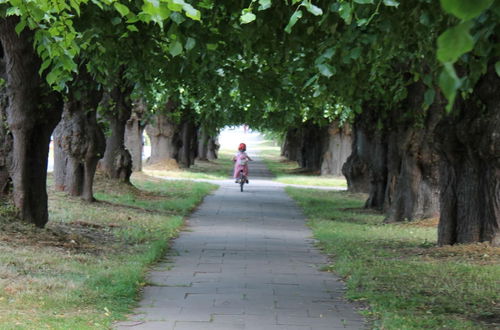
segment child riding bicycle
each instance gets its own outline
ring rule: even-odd
[[[239,175],[240,171],[243,171],[243,175],[245,176],[246,180],[245,180],[247,184],[249,183],[248,178],[248,161],[254,161],[247,155],[246,150],[246,144],[241,142],[238,148],[238,152],[233,158],[233,162],[235,162],[234,172],[233,177],[234,178],[236,183],[239,183]]]

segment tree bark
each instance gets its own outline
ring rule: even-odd
[[[339,129],[338,122],[333,122],[328,129],[328,137],[326,143],[326,151],[323,156],[323,161],[321,167],[321,175],[325,175],[342,176],[342,167],[351,153],[351,148],[352,144],[351,137],[351,130],[348,124]]]
[[[62,119],[54,131],[54,154],[55,158],[54,171],[56,189],[64,191],[73,196],[80,196],[87,201],[93,201],[93,181],[97,164],[105,150],[105,137],[96,120],[97,108],[103,93],[97,90],[97,85],[89,74],[82,69],[80,74],[71,84],[68,100],[65,104]]]
[[[178,154],[177,160],[180,167],[187,168],[194,164],[194,161],[196,157],[198,144],[197,141],[196,126],[190,115],[181,124],[181,128],[179,136],[180,140],[180,148]]]
[[[370,185],[369,196],[365,204],[365,208],[370,208],[378,210],[384,210],[387,184],[387,176],[388,172],[387,167],[387,137],[384,130],[375,129],[368,134],[369,138],[367,141],[368,147],[367,145],[366,153],[361,155],[363,159],[368,165],[369,171]]]
[[[143,138],[143,134],[145,127],[144,122],[142,118],[146,111],[146,106],[145,101],[141,100],[135,104],[130,118],[127,122],[125,130],[125,143],[126,149],[130,152],[132,159],[132,167],[133,171],[142,171]]]
[[[210,138],[209,133],[208,135],[207,130],[202,127],[200,127],[198,131],[198,160],[205,161],[209,160],[208,159],[209,146]]]
[[[360,126],[360,124],[355,122],[353,126],[351,154],[343,165],[342,168],[342,173],[346,178],[349,192],[358,193],[368,193],[370,190],[370,184],[368,163],[363,159],[365,159],[363,155],[368,152],[367,150],[368,144],[367,137],[364,131]]]
[[[120,79],[123,83],[119,84],[110,92],[109,97],[111,105],[106,117],[109,123],[111,134],[106,140],[106,148],[103,159],[101,161],[100,166],[106,176],[112,179],[117,179],[126,183],[130,183],[130,178],[132,171],[132,158],[128,150],[125,149],[125,126],[131,115],[132,107],[130,96],[133,88],[125,84],[124,79]]]
[[[151,142],[151,155],[148,161],[148,164],[153,164],[167,160],[171,160],[175,159],[178,152],[178,148],[176,140],[176,136],[179,130],[178,125],[174,124],[165,114],[157,114],[150,124],[146,126],[146,130]]]
[[[283,146],[282,155],[287,159],[291,161],[296,161],[299,159],[299,155],[301,148],[301,138],[300,133],[298,128],[292,128],[287,131],[285,138],[285,141]]]
[[[7,120],[13,139],[13,152],[12,164],[10,173],[13,181],[13,200],[21,218],[42,228],[47,223],[48,219],[46,181],[49,145],[52,132],[59,121],[62,109],[62,99],[59,95],[50,91],[39,75],[40,61],[33,49],[33,32],[26,29],[18,35],[15,31],[15,27],[19,21],[19,17],[11,16],[0,20],[0,39],[3,47],[6,63],[6,85],[9,102],[7,109]]]
[[[491,63],[487,72],[476,85],[471,99],[465,102],[458,101],[453,113],[444,117],[439,124],[436,131],[439,137],[437,147],[441,156],[440,171],[440,193],[441,213],[438,231],[438,245],[480,242],[487,241],[496,246],[500,246],[500,98],[500,80]]]
[[[208,141],[207,155],[207,159],[210,161],[212,161],[218,158],[218,151],[220,147],[220,145],[217,137],[210,137]]]
[[[408,87],[408,96],[402,107],[404,112],[412,111],[412,119],[402,120],[403,116],[396,113],[398,125],[388,133],[387,186],[385,200],[386,222],[405,221],[434,217],[439,216],[439,187],[438,156],[433,147],[435,140],[435,128],[441,116],[443,104],[439,96],[433,106],[427,111],[422,111],[422,105],[426,88],[423,83],[416,83]],[[418,124],[417,120],[424,121]]]
[[[8,96],[6,87],[2,86],[0,89],[0,198],[4,198],[10,194],[12,187],[12,180],[9,172],[12,162],[12,145],[13,141],[12,136],[8,128],[7,118]],[[5,62],[3,58],[0,61],[0,77],[6,81],[5,66]]]

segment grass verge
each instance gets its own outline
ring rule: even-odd
[[[395,224],[383,224],[383,216],[363,209],[364,196],[350,194],[346,192],[333,192],[287,187],[287,191],[303,208],[314,234],[325,253],[332,257],[332,262],[324,270],[337,273],[347,281],[347,298],[367,303],[369,307],[364,313],[372,320],[374,329],[500,329],[500,311],[499,307],[500,289],[500,249],[484,244],[463,245],[442,247],[436,247],[436,235],[435,221]]]
[[[188,169],[174,168],[159,168],[155,166],[146,166],[143,171],[147,174],[155,176],[159,176],[173,178],[200,179],[213,180],[224,180],[229,178],[232,173],[233,166],[232,157],[234,156],[234,152],[227,150],[220,150],[218,154],[218,159],[211,161],[204,161],[196,160],[195,164]]]
[[[344,177],[322,176],[317,173],[306,172],[298,167],[297,161],[289,161],[280,156],[280,147],[275,145],[272,141],[262,141],[259,147],[259,154],[269,169],[276,177],[275,181],[287,184],[292,184],[314,186],[324,186],[347,187],[347,183]]]
[[[138,291],[144,283],[144,276],[148,266],[163,256],[172,237],[176,236],[183,223],[183,218],[200,203],[204,196],[216,188],[213,184],[175,181],[165,182],[141,174],[133,179],[135,187],[101,179],[96,182],[96,195],[100,201],[91,204],[85,203],[78,199],[68,197],[64,194],[49,190],[49,209],[51,221],[43,230],[11,220],[13,216],[12,210],[5,204],[0,209],[0,329],[84,329],[109,328],[113,321],[123,318],[134,304]]]

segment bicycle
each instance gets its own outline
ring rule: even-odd
[[[246,176],[244,175],[243,170],[240,170],[239,181],[240,187],[240,191],[243,192],[243,188],[245,183],[248,181]]]

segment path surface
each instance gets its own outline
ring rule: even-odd
[[[270,174],[262,162],[256,161],[251,164],[251,180],[242,194],[235,182],[225,183],[214,194],[207,197],[202,205],[188,220],[188,231],[182,233],[174,242],[171,255],[150,273],[151,286],[146,287],[136,315],[117,325],[117,329],[155,329],[182,330],[229,329],[264,330],[285,329],[289,330],[364,329],[363,319],[355,312],[354,307],[343,299],[344,285],[330,273],[321,272],[317,269],[328,261],[314,248],[310,230],[305,225],[305,219],[296,205],[285,193],[282,186],[269,183]]]

